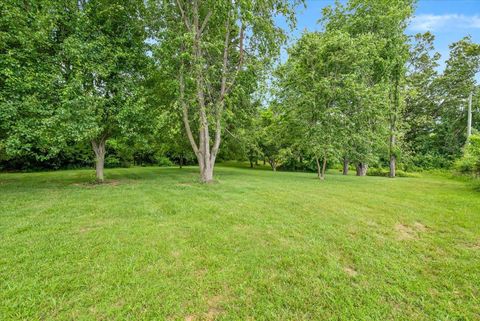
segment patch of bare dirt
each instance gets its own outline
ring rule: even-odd
[[[423,224],[419,222],[415,222],[413,225],[409,225],[398,223],[395,226],[395,230],[396,230],[398,234],[398,238],[401,240],[405,240],[418,239],[419,234],[427,232],[429,228]]]
[[[415,222],[413,226],[416,231],[421,232],[425,232],[429,229],[426,226],[421,223],[417,222]]]
[[[225,311],[222,307],[222,303],[226,301],[225,296],[221,295],[215,295],[217,296],[210,297],[207,301],[207,307],[208,307],[207,311],[202,314],[190,314],[184,317],[184,321],[192,321],[201,320],[212,321],[217,319]]]
[[[480,250],[480,239],[479,241],[472,243],[468,243],[464,246],[468,249],[475,250]]]
[[[98,227],[83,227],[79,229],[79,232],[83,234],[91,231],[94,230],[98,229]]]
[[[401,240],[406,240],[415,239],[416,237],[414,230],[410,227],[406,225],[398,223],[395,226],[395,230],[396,230],[398,234],[398,238]]]
[[[206,320],[215,320],[217,316],[224,312],[223,311],[222,307],[221,309],[221,304],[224,300],[224,297],[220,295],[216,295],[218,296],[211,297],[208,301],[208,310],[206,314]]]
[[[195,271],[195,275],[196,277],[201,278],[205,277],[205,276],[208,272],[208,270],[206,269],[199,269]]]
[[[358,273],[354,268],[350,267],[345,267],[344,269],[345,273],[351,277],[354,277],[358,275]]]

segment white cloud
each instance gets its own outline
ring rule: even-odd
[[[429,31],[437,31],[443,29],[461,28],[464,29],[473,29],[480,28],[480,15],[471,15],[471,16],[460,14],[447,14],[443,15],[425,14],[421,14],[416,16],[412,20],[409,28],[414,31],[422,32]]]

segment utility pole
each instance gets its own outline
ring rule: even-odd
[[[470,92],[468,104],[468,115],[467,132],[467,140],[468,142],[468,138],[471,136],[472,120],[472,92]]]

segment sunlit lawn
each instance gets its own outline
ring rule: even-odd
[[[83,170],[20,174],[0,174],[0,320],[353,320],[480,320],[480,193],[470,185],[453,179],[424,175],[419,178],[346,177],[331,172],[325,182],[318,181],[313,173],[285,173],[225,167],[218,167],[216,172],[217,184],[199,185],[196,168],[139,168],[107,170],[108,183],[101,186],[92,184],[93,170]]]

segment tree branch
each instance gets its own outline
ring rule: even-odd
[[[233,86],[235,82],[239,72],[241,69],[243,65],[244,55],[245,50],[244,49],[244,30],[245,28],[243,22],[240,29],[239,38],[239,60],[236,68],[235,73],[228,87],[226,88],[225,89],[224,96],[229,92]],[[222,99],[224,98],[223,96]]]
[[[178,8],[179,8],[181,15],[185,25],[190,32],[191,30],[191,24],[189,20],[187,18],[184,10],[181,4],[180,0],[176,0]]]
[[[228,59],[229,53],[230,31],[230,22],[227,18],[226,25],[224,47],[222,67],[221,86],[220,90],[220,94],[217,101],[215,105],[216,111],[215,119],[216,117],[215,139],[214,144],[212,150],[211,156],[212,158],[216,157],[220,144],[221,140],[221,115],[223,110],[224,98],[226,93],[227,87],[226,80],[227,82],[227,77]]]
[[[189,122],[188,110],[188,106],[185,102],[185,89],[184,74],[183,76],[184,71],[184,67],[183,62],[180,69],[179,78],[179,89],[180,95],[179,99],[181,104],[184,124],[187,135],[188,138],[193,149],[195,154],[198,156],[199,154],[199,150],[192,133]]]
[[[201,37],[212,14],[212,12],[213,11],[209,10],[203,22],[199,31],[200,37]]]

